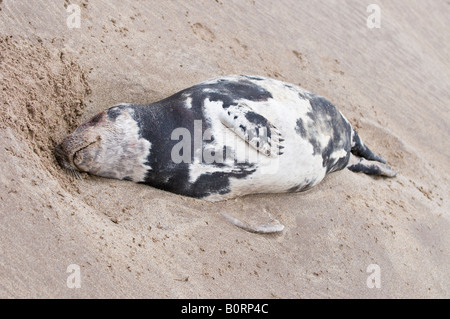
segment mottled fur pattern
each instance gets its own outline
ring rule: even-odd
[[[81,126],[56,148],[55,155],[62,167],[70,171],[82,171],[105,177],[130,180],[146,184],[179,194],[213,201],[228,199],[249,194],[292,192],[306,190],[320,182],[327,174],[347,167],[352,153],[375,162],[368,163],[363,161],[351,167],[353,171],[395,176],[395,171],[386,169],[385,160],[369,151],[347,120],[327,99],[311,93],[297,86],[272,79],[257,76],[235,75],[205,81],[177,93],[163,100],[147,105],[120,104],[110,108]],[[174,160],[174,155],[181,156],[183,160]]]

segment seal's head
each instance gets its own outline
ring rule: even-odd
[[[60,166],[75,176],[79,176],[79,172],[86,172],[95,175],[111,178],[131,180],[137,182],[143,182],[147,173],[151,168],[147,163],[151,147],[150,141],[142,138],[139,123],[133,118],[134,110],[132,106],[124,104],[124,105],[115,106],[98,114],[88,121],[80,126],[71,134],[64,139],[55,149],[54,154]]]

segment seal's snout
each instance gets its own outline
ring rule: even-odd
[[[71,149],[70,144],[70,140],[71,136],[69,136],[61,143],[55,147],[54,151],[54,155],[59,165],[64,169],[71,175],[75,177],[80,178],[80,175],[77,169],[73,164],[73,153],[69,150]]]
[[[88,162],[92,160],[91,155],[96,153],[94,149],[101,140],[100,136],[93,134],[88,129],[80,132],[75,131],[75,132],[65,138],[60,144],[55,147],[54,152],[55,157],[60,166],[65,169],[71,171],[88,171]]]

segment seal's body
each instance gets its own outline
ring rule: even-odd
[[[351,153],[366,159],[348,167],[354,171],[394,177],[395,172],[387,166],[382,158],[374,154],[368,149],[343,115],[325,98],[308,92],[299,87],[273,79],[242,75],[224,77],[203,82],[179,92],[166,99],[147,105],[122,104],[111,107],[82,125],[56,148],[55,154],[61,166],[71,171],[82,171],[101,176],[143,183],[178,194],[214,201],[255,193],[271,193],[294,192],[305,190],[317,184],[329,173],[343,169],[349,165]]]

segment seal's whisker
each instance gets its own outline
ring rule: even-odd
[[[81,179],[81,175],[77,170],[69,168],[66,169],[66,170],[69,175],[77,179]]]

